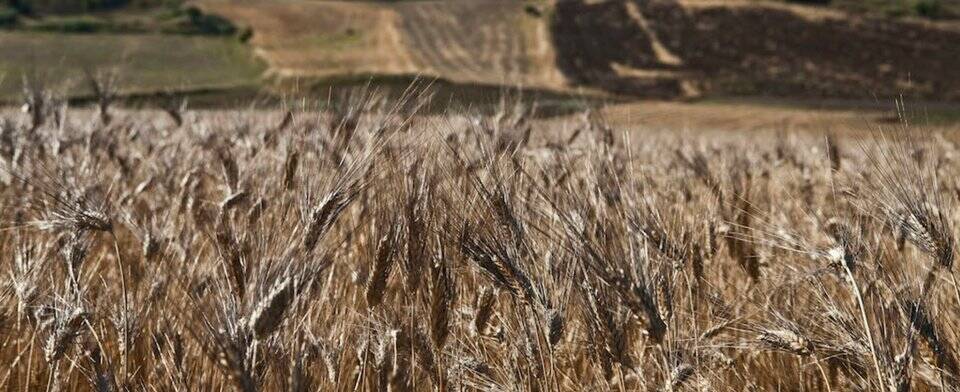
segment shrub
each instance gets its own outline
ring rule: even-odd
[[[80,13],[123,6],[128,4],[130,0],[11,0],[11,5],[22,13],[53,14]]]
[[[41,31],[51,32],[74,33],[92,33],[106,31],[107,23],[98,19],[87,17],[70,17],[56,20],[46,20],[34,26],[33,29]]]
[[[45,19],[29,28],[33,30],[47,32],[70,33],[137,33],[147,31],[141,24],[130,22],[116,22],[89,16],[71,16]]]
[[[927,18],[934,19],[939,18],[942,14],[942,6],[940,0],[918,0],[913,6],[914,12],[919,16]]]
[[[823,5],[827,5],[831,3],[831,0],[786,0],[791,3],[806,4]]]
[[[165,33],[179,34],[220,35],[230,35],[242,33],[232,22],[221,16],[205,13],[197,7],[190,6],[185,8],[176,8],[159,15],[158,19],[165,22],[166,27],[162,28]]]
[[[16,9],[0,6],[0,28],[14,26],[17,22],[19,13]]]
[[[199,34],[220,35],[229,35],[237,32],[237,28],[226,18],[216,15],[204,13],[196,7],[187,7],[187,14],[191,24]]]
[[[249,42],[252,38],[254,33],[251,27],[246,27],[242,29],[238,35],[239,40],[244,43]]]

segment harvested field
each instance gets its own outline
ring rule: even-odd
[[[447,81],[468,84],[521,86],[537,88],[556,87],[562,78],[555,70],[546,25],[524,11],[524,3],[511,1],[423,2],[376,3],[343,1],[315,2],[310,1],[242,3],[211,0],[200,2],[207,8],[253,28],[256,33],[253,41],[275,75],[293,77],[324,77],[413,76],[436,77]]]
[[[252,43],[261,56],[269,65],[272,73],[282,76],[318,76],[406,73],[406,68],[402,47],[390,30],[392,16],[388,11],[376,6],[360,2],[336,2],[332,3],[307,1],[242,3],[219,1],[203,2],[210,10],[254,29]]]

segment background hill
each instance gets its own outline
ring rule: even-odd
[[[276,76],[365,77],[372,75],[423,75],[466,84],[519,85],[563,91],[584,91],[646,97],[685,97],[765,94],[788,97],[827,97],[860,98],[901,94],[929,100],[958,100],[959,81],[950,70],[960,69],[960,33],[955,23],[910,17],[892,18],[878,14],[883,8],[863,9],[841,2],[835,7],[818,7],[776,2],[738,1],[568,1],[556,2],[476,1],[438,2],[236,1],[210,0],[198,2],[203,8],[252,28],[256,33],[251,42]]]
[[[857,1],[835,0],[824,6],[825,0],[785,1],[729,0],[501,1],[497,0],[415,1],[230,0],[105,0],[82,2],[47,0],[15,0],[5,9],[14,17],[0,37],[5,56],[0,71],[7,76],[0,86],[0,97],[15,97],[21,88],[21,74],[30,69],[61,84],[71,80],[80,87],[66,90],[83,95],[75,69],[121,65],[135,91],[243,89],[285,94],[332,86],[351,85],[373,80],[402,85],[417,76],[438,80],[464,94],[517,87],[554,94],[624,99],[643,98],[685,99],[760,96],[807,100],[829,98],[864,100],[900,96],[923,101],[960,102],[960,81],[953,70],[960,69],[960,27],[956,0]]]

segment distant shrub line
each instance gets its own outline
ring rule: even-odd
[[[58,1],[48,1],[10,0],[7,5],[0,5],[0,28],[15,28],[20,30],[62,33],[153,33],[196,35],[238,35],[244,40],[249,39],[251,32],[247,29],[241,29],[225,18],[218,15],[209,14],[194,6],[182,6],[178,0],[80,0],[69,6],[57,7]],[[89,14],[84,12],[108,9],[124,5],[145,7],[151,5],[160,7],[158,12],[148,18],[138,19],[134,18],[118,19]]]
[[[7,3],[9,7],[13,8],[24,14],[56,14],[79,13],[104,10],[126,6],[143,7],[158,7],[156,6],[177,7],[183,4],[183,0],[1,0]]]
[[[11,8],[3,6],[0,6],[0,27],[5,27],[14,25],[17,21],[18,15],[19,14],[16,9]]]

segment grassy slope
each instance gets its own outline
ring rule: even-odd
[[[120,67],[126,92],[148,92],[152,91],[232,87],[257,83],[263,67],[254,59],[249,50],[235,39],[227,38],[154,35],[75,35],[9,32],[0,32],[0,46],[3,56],[0,66],[0,75],[6,75],[0,87],[0,99],[16,98],[21,89],[21,75],[33,73],[47,82],[47,86],[64,88],[70,97],[88,93],[82,82],[84,68]]]

